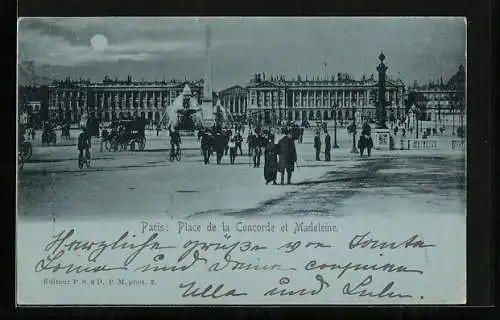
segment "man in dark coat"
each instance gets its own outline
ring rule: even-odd
[[[239,131],[237,131],[235,135],[236,145],[237,150],[241,151],[240,152],[240,156],[242,156],[243,155],[242,148],[243,137],[241,135]]]
[[[316,133],[314,140],[314,146],[316,153],[316,161],[320,161],[320,156],[321,146],[321,142],[319,130],[317,130]]]
[[[258,168],[260,167],[260,163],[262,152],[262,136],[259,134],[253,136],[253,138],[251,142],[251,147],[253,160],[254,168]]]
[[[267,184],[272,181],[274,185],[276,184],[277,172],[278,168],[277,151],[277,147],[274,142],[274,135],[269,135],[269,141],[265,149],[264,154],[265,163],[264,164],[264,177]]]
[[[213,138],[213,146],[215,150],[216,154],[217,165],[218,164],[220,164],[223,156],[226,144],[226,138],[222,135],[220,131],[218,131]]]
[[[297,160],[297,155],[295,146],[294,141],[289,130],[285,129],[281,132],[286,135],[278,142],[279,159],[278,164],[278,170],[281,174],[281,184],[284,184],[284,173],[286,169],[287,175],[287,184],[291,183],[292,172],[294,171],[295,163]]]
[[[369,122],[365,122],[362,127],[362,133],[360,134],[364,135],[369,136],[371,135],[371,128],[369,124],[367,123]]]
[[[325,161],[330,161],[331,159],[331,138],[328,132],[329,131],[325,131],[326,134],[325,139]]]
[[[248,147],[248,154],[250,158],[252,150],[252,145],[255,137],[251,130],[249,131],[247,139],[247,142],[246,140]]]
[[[203,153],[204,161],[205,164],[208,164],[210,159],[211,153],[212,144],[211,141],[212,139],[208,131],[206,131],[202,133],[201,138],[201,148]]]

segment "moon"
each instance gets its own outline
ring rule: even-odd
[[[103,50],[107,47],[108,43],[108,40],[104,35],[98,34],[93,36],[92,37],[90,41],[91,47],[95,50],[99,51]]]

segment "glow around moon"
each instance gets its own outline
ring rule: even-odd
[[[90,41],[91,46],[94,50],[98,50],[99,51],[103,50],[107,47],[108,43],[108,40],[104,35],[98,34],[92,37]]]

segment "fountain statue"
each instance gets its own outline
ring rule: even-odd
[[[174,100],[171,106],[167,108],[168,120],[167,127],[172,128],[177,128],[178,130],[192,132],[196,129],[194,128],[201,123],[201,114],[196,97],[192,94],[191,90],[187,84],[186,84],[183,90],[179,96]]]

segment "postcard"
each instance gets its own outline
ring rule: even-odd
[[[466,19],[462,17],[321,17],[107,17],[51,18],[23,17],[18,20],[16,295],[18,305],[109,305],[386,305],[461,304],[466,302],[466,149],[467,142],[466,85]]]

